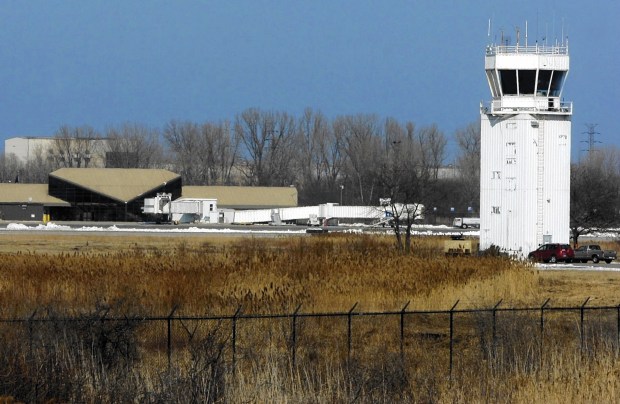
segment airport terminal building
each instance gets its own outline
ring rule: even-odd
[[[297,206],[297,190],[293,187],[194,186],[183,187],[181,176],[168,170],[158,169],[86,168],[62,168],[49,174],[48,184],[0,183],[0,220],[33,221],[143,221],[142,207],[145,199],[154,197],[159,193],[170,193],[173,200],[183,197],[217,199],[219,208],[244,209],[291,207]]]

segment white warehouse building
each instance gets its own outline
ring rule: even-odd
[[[487,249],[493,245],[513,255],[523,257],[543,243],[569,243],[571,125],[572,103],[562,102],[562,90],[569,68],[568,44],[549,46],[527,46],[527,38],[524,46],[491,45],[486,47],[485,70],[492,97],[491,103],[481,103],[481,152],[480,249]]]

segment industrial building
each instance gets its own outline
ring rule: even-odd
[[[37,159],[49,160],[57,164],[69,167],[109,167],[108,159],[110,154],[107,150],[107,139],[97,138],[69,138],[47,137],[19,136],[6,139],[4,150],[5,158],[14,155],[17,160],[24,163]]]
[[[481,184],[480,207],[480,249],[487,249],[493,245],[514,256],[524,256],[544,243],[569,243],[571,125],[572,103],[562,101],[563,88],[569,69],[568,43],[563,43],[550,46],[537,44],[528,46],[526,33],[525,46],[518,42],[514,47],[503,44],[486,46],[485,71],[492,97],[490,103],[481,103]]]

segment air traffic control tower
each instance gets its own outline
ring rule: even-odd
[[[481,103],[481,144],[480,249],[486,249],[493,245],[511,254],[523,257],[541,244],[550,242],[569,243],[571,129],[572,103],[562,101],[563,86],[569,70],[568,44],[549,46],[527,46],[527,39],[525,45],[487,45],[485,59],[485,71],[492,97],[491,101]]]

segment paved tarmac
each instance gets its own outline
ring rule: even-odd
[[[182,235],[196,235],[214,233],[222,235],[227,233],[236,234],[250,233],[259,235],[276,234],[311,234],[328,232],[383,233],[391,234],[394,230],[389,227],[379,227],[357,224],[345,224],[337,226],[312,227],[293,225],[248,225],[192,223],[173,225],[175,224],[160,224],[144,222],[84,222],[70,221],[54,222],[44,226],[41,222],[5,222],[0,222],[0,233],[19,231],[77,233],[88,231],[104,233],[121,233],[125,232],[138,233],[150,233],[160,235],[167,233],[177,236]],[[430,235],[451,235],[455,234],[472,235],[478,235],[478,229],[462,229],[439,226],[414,226],[413,232],[417,234]]]

